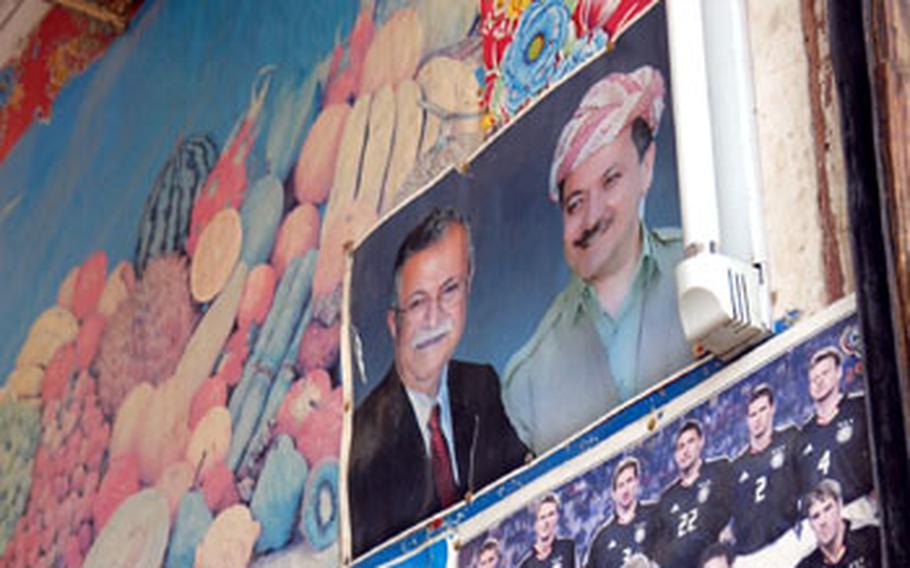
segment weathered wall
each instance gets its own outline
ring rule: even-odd
[[[847,235],[846,194],[835,97],[832,90],[830,63],[826,59],[827,43],[823,2],[795,2],[791,0],[754,0],[748,3],[764,191],[764,207],[774,313],[777,318],[793,308],[812,313],[854,288]]]

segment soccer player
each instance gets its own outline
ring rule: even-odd
[[[730,465],[726,458],[708,461],[702,459],[705,440],[701,424],[694,420],[686,420],[675,437],[674,460],[678,469],[678,477],[664,491],[657,506],[655,534],[653,553],[659,566],[678,568],[696,567],[702,550],[718,541],[719,535],[730,519]]]
[[[538,503],[535,515],[535,541],[531,549],[520,564],[521,568],[575,568],[575,542],[570,539],[561,539],[556,536],[560,514],[560,503],[558,498],[553,492],[543,497]]]
[[[476,568],[499,568],[499,564],[501,559],[501,555],[499,542],[496,538],[490,537],[483,542],[476,563]]]
[[[598,530],[590,548],[586,564],[586,568],[601,568],[622,566],[636,554],[645,553],[645,545],[651,535],[654,504],[639,501],[641,465],[637,458],[630,456],[623,459],[614,469],[611,490],[614,512],[609,521]]]
[[[873,486],[864,397],[861,393],[846,395],[842,392],[841,382],[843,373],[841,353],[835,348],[828,347],[815,352],[810,359],[808,378],[809,393],[814,406],[814,414],[804,426],[799,452],[799,467],[803,493],[816,486],[823,479],[829,478],[838,481],[841,487],[843,503],[848,504],[871,493]]]
[[[795,426],[778,431],[773,428],[776,408],[773,390],[768,384],[759,384],[751,390],[747,407],[746,421],[749,435],[749,445],[733,462],[733,521],[732,525],[737,555],[751,554],[777,539],[798,521],[798,471],[796,462],[799,433]]]
[[[805,511],[818,543],[817,549],[799,564],[797,568],[823,568],[832,567],[855,568],[875,568],[881,565],[879,534],[878,528],[870,526],[853,529],[850,521],[843,518],[841,491],[840,484],[832,479],[824,479],[808,494],[804,501]]]

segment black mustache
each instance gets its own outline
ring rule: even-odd
[[[592,239],[596,236],[604,231],[608,227],[609,223],[604,218],[600,218],[593,226],[584,229],[579,237],[572,242],[573,246],[584,249],[588,248]]]

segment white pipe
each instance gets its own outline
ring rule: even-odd
[[[749,263],[765,263],[766,257],[762,208],[762,185],[750,45],[745,4],[744,0],[702,0],[710,102],[712,115],[716,182],[719,189],[720,227],[724,253]]]
[[[676,137],[677,166],[684,242],[688,256],[703,251],[716,251],[720,241],[711,123],[701,0],[673,0],[666,3],[671,73],[672,96]]]
[[[710,102],[712,118],[715,166],[722,252],[758,267],[762,281],[762,318],[770,322],[772,309],[769,295],[768,269],[763,210],[761,169],[747,9],[746,0],[702,0]]]

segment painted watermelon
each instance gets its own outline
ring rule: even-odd
[[[193,135],[180,142],[159,173],[146,202],[144,211],[141,218],[135,256],[136,273],[140,276],[151,259],[169,252],[181,252],[185,250],[194,199],[213,168],[218,156],[218,148],[208,135]]]

